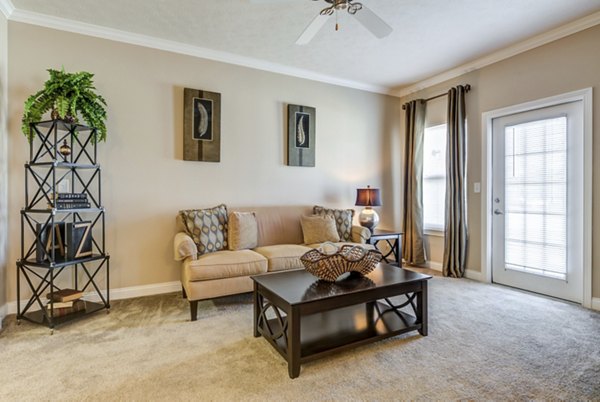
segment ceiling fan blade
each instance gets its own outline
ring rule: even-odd
[[[387,23],[367,7],[363,5],[362,9],[358,11],[354,15],[355,18],[377,38],[383,38],[389,35],[393,30]]]
[[[295,42],[299,45],[304,45],[310,42],[328,20],[330,16],[328,15],[324,15],[318,14],[305,29]]]

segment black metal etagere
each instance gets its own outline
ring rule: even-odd
[[[62,120],[51,120],[30,124],[30,161],[25,164],[25,206],[21,211],[21,257],[17,262],[17,322],[24,320],[48,326],[52,332],[55,326],[104,309],[110,311],[109,272],[109,256],[105,249],[105,210],[102,204],[101,179],[101,168],[97,161],[96,129]],[[56,315],[53,303],[48,304],[54,297],[54,293],[60,291],[64,282],[70,282],[69,287],[84,293],[85,309],[65,315]],[[65,244],[66,231],[77,226],[83,226],[85,231],[89,231],[89,249],[80,255],[74,251],[75,244]],[[61,208],[57,201],[61,192],[82,194],[89,203],[89,208]],[[31,294],[27,302],[21,306],[21,289],[22,281]],[[96,278],[101,271],[105,271],[105,289],[101,289]],[[65,272],[71,272],[70,281],[65,281]],[[65,145],[70,152],[60,152]]]

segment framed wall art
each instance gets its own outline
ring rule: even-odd
[[[221,125],[220,121],[221,109],[221,94],[202,90],[184,88],[184,160],[190,161],[220,162]]]
[[[315,167],[315,122],[316,109],[312,107],[288,104],[288,150],[287,165],[292,166]]]

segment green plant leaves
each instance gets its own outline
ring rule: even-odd
[[[31,143],[33,138],[29,127],[31,123],[40,121],[45,113],[54,108],[58,112],[59,118],[64,119],[70,116],[77,120],[77,115],[81,115],[86,124],[97,129],[94,141],[106,141],[106,128],[105,123],[107,116],[105,108],[107,103],[104,98],[96,93],[93,84],[93,74],[85,71],[71,73],[65,72],[64,68],[60,70],[48,69],[50,77],[44,84],[44,88],[31,96],[25,101],[21,130]]]

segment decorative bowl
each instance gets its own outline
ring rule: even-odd
[[[341,275],[351,272],[356,272],[363,275],[370,273],[376,266],[383,257],[379,251],[373,250],[368,250],[362,247],[358,246],[345,245],[340,248],[332,244],[334,251],[329,253],[325,251],[325,248],[311,249],[299,258],[307,271],[320,279],[330,282],[335,282]]]

